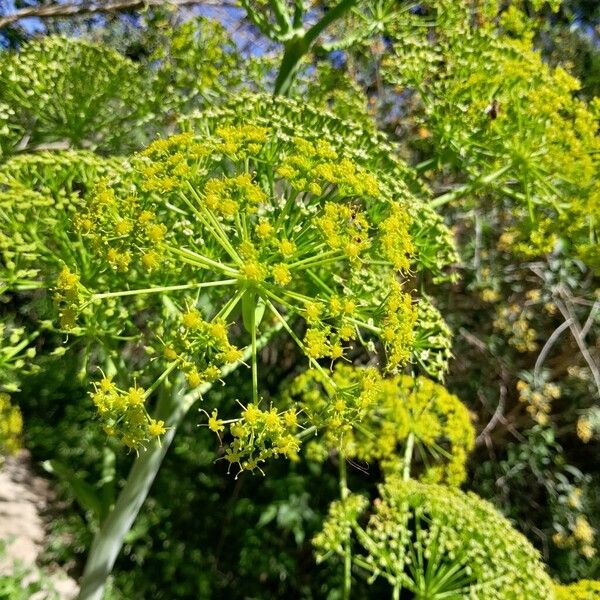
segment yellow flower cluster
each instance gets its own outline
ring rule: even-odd
[[[163,347],[162,358],[184,373],[190,388],[217,380],[224,364],[239,362],[245,349],[252,362],[252,404],[259,406],[258,383],[257,338],[274,326],[282,327],[299,346],[314,369],[324,373],[320,360],[342,361],[358,343],[373,351],[382,347],[386,370],[394,372],[411,360],[416,329],[427,324],[419,319],[418,303],[413,295],[410,275],[419,250],[412,240],[413,222],[419,215],[401,178],[384,173],[384,185],[366,152],[348,153],[340,137],[336,146],[321,135],[283,135],[279,129],[250,117],[242,123],[203,123],[200,136],[189,132],[158,140],[129,160],[126,175],[99,183],[93,198],[77,216],[77,229],[105,263],[102,267],[121,288],[90,292],[90,307],[124,296],[137,299],[141,308],[145,298],[163,298],[164,312],[151,330]],[[436,325],[420,338],[419,356],[425,360],[431,344],[442,347],[443,330],[438,312]],[[351,422],[354,396],[339,398],[340,423]],[[293,444],[277,440],[271,455],[293,456]],[[226,421],[210,415],[209,426],[219,434]],[[293,325],[296,319],[304,319],[306,327],[303,337]],[[234,454],[242,452],[241,444],[255,438],[241,435]],[[419,235],[429,236],[425,222]],[[229,340],[228,330],[236,336],[236,344]]]
[[[498,307],[496,318],[493,323],[494,327],[508,336],[508,343],[521,352],[534,352],[537,348],[537,332],[531,327],[530,322],[533,317],[533,312],[528,308],[520,306],[516,304],[512,304],[508,306],[503,305]]]
[[[583,414],[579,416],[576,425],[576,432],[579,439],[585,443],[589,443],[591,440],[596,438],[600,432],[600,408],[593,406]]]
[[[147,397],[146,391],[142,388],[133,386],[126,390],[119,389],[110,377],[105,377],[99,382],[94,384],[94,390],[91,394],[104,430],[108,436],[117,438],[128,448],[136,450],[151,440],[159,437],[166,432],[165,423],[161,420],[155,420],[148,415],[145,405]]]
[[[232,178],[225,177],[221,179],[212,179],[206,182],[203,197],[206,207],[217,215],[226,218],[232,218],[241,211],[254,212],[260,204],[265,202],[265,193],[260,187],[253,183],[249,174],[245,173]]]
[[[21,438],[23,423],[22,415],[18,406],[12,404],[9,394],[0,391],[0,454],[15,454],[21,447]]]
[[[72,329],[76,324],[76,320],[80,303],[80,283],[79,276],[73,272],[65,265],[58,275],[55,288],[54,301],[59,311],[60,325],[63,329]]]
[[[189,132],[153,143],[132,162],[139,173],[139,183],[133,187],[100,185],[88,210],[78,216],[77,225],[114,269],[145,272],[149,276],[162,264],[185,265],[192,278],[200,277],[199,287],[212,272],[229,278],[225,284],[239,291],[243,305],[247,299],[260,299],[277,318],[289,311],[305,316],[310,326],[301,345],[310,360],[343,358],[349,344],[357,339],[360,328],[379,337],[385,347],[390,371],[409,361],[417,311],[397,276],[408,271],[413,250],[409,229],[411,219],[403,204],[386,197],[374,199],[379,190],[375,176],[358,164],[340,156],[326,141],[310,142],[296,136],[291,142],[279,139],[269,128],[249,125],[219,127],[213,135],[198,140]],[[294,188],[302,159],[311,165],[302,173],[315,184],[302,191]],[[280,177],[287,176],[279,185],[273,183],[273,169]],[[267,148],[272,166],[260,158]],[[365,282],[364,270],[373,270],[373,278]]]
[[[417,190],[427,195],[426,191],[413,173],[399,157],[400,153],[384,134],[374,131],[371,124],[345,121],[318,107],[299,100],[272,95],[242,93],[230,99],[223,105],[182,117],[183,126],[202,129],[220,127],[225,123],[244,125],[250,122],[277,131],[279,143],[289,142],[290,155],[307,155],[306,160],[299,160],[299,166],[329,161],[334,162],[334,152],[340,163],[344,158],[353,163],[360,179],[376,177],[379,200],[390,198],[404,205],[410,217],[410,240],[414,248],[410,266],[415,269],[432,273],[434,282],[448,278],[445,268],[458,261],[453,237],[443,220],[427,202],[414,195]],[[308,186],[315,182],[316,171],[296,172],[298,168],[291,163],[289,171],[283,171],[283,179],[290,175],[306,180]],[[384,208],[384,203],[375,203],[368,219],[378,221],[388,215],[379,213],[377,208]],[[327,200],[325,181],[321,180],[317,182]],[[310,142],[311,146],[295,145],[294,139]],[[313,185],[311,194],[319,191]]]
[[[555,595],[555,600],[600,600],[600,581],[594,580],[586,580],[584,579],[568,585],[564,585],[556,583],[554,587]]]
[[[239,361],[242,356],[242,351],[230,342],[228,336],[229,326],[223,318],[218,317],[209,322],[205,320],[197,308],[189,308],[181,313],[179,327],[167,334],[168,338],[163,340],[164,344],[163,356],[169,362],[177,361],[180,368],[184,371],[187,382],[190,388],[195,388],[204,383],[216,381],[220,377],[222,365]]]
[[[399,206],[394,206],[389,216],[383,220],[381,226],[383,233],[381,239],[382,249],[382,253],[394,266],[399,271],[404,272],[408,271],[410,264],[410,259],[414,252],[414,247],[409,234],[410,220],[406,211],[401,210]]]
[[[153,272],[162,265],[164,258],[158,247],[167,234],[167,226],[157,221],[154,202],[141,203],[139,198],[134,192],[121,199],[105,179],[98,184],[95,194],[85,209],[80,212],[75,219],[75,226],[82,235],[89,239],[93,248],[102,255],[110,267],[117,271],[128,272],[134,265],[143,271]]]
[[[402,291],[400,283],[395,279],[389,279],[389,295],[384,304],[384,316],[381,337],[385,347],[388,361],[386,367],[387,371],[393,371],[399,366],[405,364],[408,360],[414,343],[415,327],[418,315],[417,308],[413,305],[411,297]]]
[[[288,400],[296,402],[306,416],[308,425],[315,426],[322,435],[319,442],[312,442],[309,452],[315,458],[325,458],[331,449],[341,447],[346,457],[370,463],[377,460],[386,474],[401,472],[404,466],[403,450],[410,435],[414,436],[417,451],[413,460],[413,470],[421,469],[421,478],[431,482],[443,481],[456,487],[465,480],[465,467],[468,454],[474,446],[474,431],[467,408],[443,387],[426,378],[403,375],[385,378],[372,368],[359,368],[338,364],[330,377],[313,370],[302,374],[293,380],[286,393]]]
[[[373,368],[357,369],[338,362],[332,374],[314,369],[305,372],[294,378],[285,392],[285,398],[287,402],[300,408],[309,426],[314,426],[323,434],[320,444],[324,446],[326,455],[328,450],[347,445],[347,439],[351,438],[354,425],[362,422],[367,416],[370,410],[374,410],[380,394],[382,379],[378,371]]]
[[[215,150],[237,160],[244,160],[245,158],[258,156],[261,151],[264,144],[268,141],[270,131],[266,128],[251,123],[247,123],[239,126],[222,126],[217,128],[215,134],[218,139],[215,145]]]
[[[326,243],[330,250],[341,250],[348,259],[358,259],[363,251],[369,246],[368,220],[365,215],[350,206],[328,202],[324,206],[323,215],[317,218],[316,222],[323,234]]]
[[[246,470],[253,471],[260,468],[260,464],[271,458],[285,457],[293,461],[298,460],[298,454],[300,443],[296,436],[298,428],[298,417],[293,408],[279,413],[274,406],[267,410],[263,410],[253,403],[249,403],[243,410],[240,418],[229,421],[230,425],[229,431],[233,439],[225,452],[225,458],[230,465],[237,465],[240,471]],[[225,423],[217,419],[216,409],[208,423],[209,428],[218,434],[225,429]]]
[[[592,439],[593,433],[593,429],[589,420],[585,416],[578,418],[576,426],[576,430],[578,438],[585,443],[587,443]]]
[[[538,424],[543,425],[548,424],[548,416],[552,407],[552,401],[560,398],[560,387],[553,383],[545,383],[536,386],[520,379],[517,383],[517,389],[519,393],[519,400],[527,406],[527,411]]]
[[[595,542],[595,531],[592,527],[584,514],[581,513],[576,516],[574,520],[570,525],[568,530],[561,529],[553,535],[552,540],[555,545],[560,548],[575,548],[583,556],[588,559],[592,558],[596,555]]]
[[[288,181],[295,190],[308,192],[320,196],[328,185],[335,185],[338,189],[341,197],[376,197],[379,192],[379,185],[377,179],[369,172],[346,157],[340,157],[332,145],[324,140],[318,140],[314,142],[296,136],[292,141],[295,151],[285,158],[277,169],[277,173]]]

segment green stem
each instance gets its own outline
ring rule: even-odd
[[[341,0],[335,7],[327,11],[323,17],[307,31],[299,28],[292,37],[284,43],[285,49],[278,75],[275,82],[274,95],[289,95],[292,84],[297,74],[300,62],[303,56],[308,53],[320,34],[335,21],[341,17],[356,4],[359,0]]]
[[[315,367],[323,376],[330,385],[335,389],[338,387],[330,376],[324,370],[318,362],[313,358],[309,356],[303,343],[293,331],[288,323],[284,318],[277,310],[271,301],[267,301],[267,305],[282,326],[288,333],[290,336],[307,357],[311,365]],[[273,294],[266,290],[267,295],[273,298]]]
[[[344,544],[344,572],[342,596],[342,600],[349,600],[351,592],[351,570],[352,564],[351,541],[350,536]],[[339,477],[340,495],[342,500],[347,498],[349,494],[349,489],[347,483],[347,472],[345,454],[340,450],[338,458],[339,460]]]
[[[162,250],[175,254],[187,260],[190,264],[195,264],[201,267],[209,268],[220,270],[230,275],[238,275],[238,272],[230,266],[224,264],[185,248],[173,247],[165,245],[160,245]]]
[[[122,547],[124,538],[132,526],[145,500],[178,427],[189,410],[198,399],[212,387],[213,383],[207,383],[184,395],[181,388],[176,386],[170,391],[167,387],[160,397],[156,412],[155,418],[164,420],[169,428],[161,440],[152,441],[136,458],[125,485],[121,491],[115,505],[97,533],[92,544],[81,581],[78,600],[101,600],[107,580]],[[223,378],[236,369],[248,359],[253,349],[248,346],[241,360],[223,367],[221,373]],[[259,347],[264,346],[273,333],[281,327],[274,327],[257,342]]]
[[[251,365],[252,371],[252,380],[253,402],[256,406],[258,403],[258,375],[257,352],[257,339],[256,335],[257,331],[256,314],[256,310],[253,308],[251,318],[251,343],[252,361]]]
[[[109,298],[146,294],[159,293],[173,291],[177,291],[209,287],[231,285],[237,283],[238,279],[230,279],[217,281],[166,286],[112,292],[94,294],[91,298],[95,300]]]
[[[296,35],[285,43],[285,50],[275,84],[274,93],[275,96],[282,95],[286,96],[290,94],[292,84],[296,77],[302,57],[308,52],[309,48],[304,33],[301,29]]]
[[[407,438],[406,446],[404,455],[403,468],[403,480],[406,481],[410,478],[410,471],[412,459],[414,448],[414,435],[411,431]]]

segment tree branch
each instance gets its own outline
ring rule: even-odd
[[[9,15],[0,17],[0,29],[25,18],[41,18],[39,19],[70,17],[84,15],[103,14],[142,9],[153,6],[170,5],[177,7],[193,6],[198,5],[220,7],[235,7],[239,5],[233,0],[111,0],[105,1],[97,0],[89,3],[74,3],[54,4],[20,9]]]

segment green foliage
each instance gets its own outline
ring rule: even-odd
[[[168,19],[158,19],[152,22],[139,44],[148,47],[149,55],[140,60],[151,81],[154,113],[163,114],[173,111],[181,112],[204,105],[208,105],[232,91],[241,80],[240,57],[223,26],[212,20],[200,18],[190,20],[174,27]]]
[[[346,122],[359,123],[366,130],[371,129],[375,132],[375,122],[369,108],[369,102],[364,91],[350,75],[342,69],[334,67],[328,63],[317,63],[314,73],[306,75],[306,88],[302,93],[309,97],[314,105],[322,106]]]
[[[49,280],[54,277],[66,255],[84,253],[80,241],[68,237],[67,232],[74,217],[81,209],[99,177],[115,177],[121,167],[116,159],[104,158],[86,150],[67,150],[18,155],[10,158],[0,166],[0,206],[2,210],[0,224],[0,250],[3,260],[0,270],[2,281],[8,290],[25,290],[38,288],[49,284]]]
[[[593,500],[592,481],[573,465],[565,463],[564,451],[556,441],[556,435],[552,428],[537,426],[524,433],[524,440],[518,444],[514,442],[507,445],[505,458],[496,463],[486,462],[476,469],[474,483],[483,495],[493,499],[507,516],[520,524],[521,529],[533,539],[541,536],[548,553],[550,563],[562,577],[569,578],[595,571],[595,529],[600,521]],[[532,506],[538,508],[535,514],[530,513]]]
[[[19,388],[19,383],[22,376],[36,372],[37,368],[33,361],[36,354],[36,349],[33,343],[37,336],[38,332],[28,333],[24,327],[18,326],[12,321],[4,318],[4,322],[0,323],[0,392],[16,392]]]

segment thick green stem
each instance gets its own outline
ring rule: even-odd
[[[342,596],[342,600],[349,600],[351,592],[351,571],[352,565],[351,542],[349,538],[344,544],[344,574]],[[347,483],[347,479],[346,458],[341,450],[338,457],[339,459],[339,477],[340,495],[342,499],[348,498],[349,490]]]
[[[275,82],[274,95],[283,95],[285,96],[290,94],[292,84],[297,74],[301,59],[310,50],[302,31],[294,37],[286,42],[284,53],[278,74]]]
[[[327,11],[323,17],[314,25],[306,31],[301,28],[298,29],[291,38],[284,43],[285,49],[284,54],[275,84],[274,95],[289,95],[292,84],[297,74],[301,59],[304,55],[308,53],[320,34],[335,21],[341,17],[356,4],[359,0],[341,0],[335,7]]]
[[[79,600],[101,600],[108,577],[121,550],[125,536],[132,526],[145,500],[178,427],[189,410],[198,399],[212,387],[212,383],[207,383],[186,394],[178,387],[165,391],[160,398],[155,417],[164,420],[169,428],[161,441],[153,441],[136,458],[127,480],[110,514],[102,524],[93,541],[80,584]],[[222,377],[226,376],[250,358],[252,350],[249,346],[240,361],[225,366],[222,370]],[[258,347],[263,347],[274,332],[281,327],[275,326],[257,342]]]
[[[403,480],[406,481],[410,478],[410,471],[412,459],[414,448],[414,433],[410,432],[407,438],[404,456],[403,467]]]

